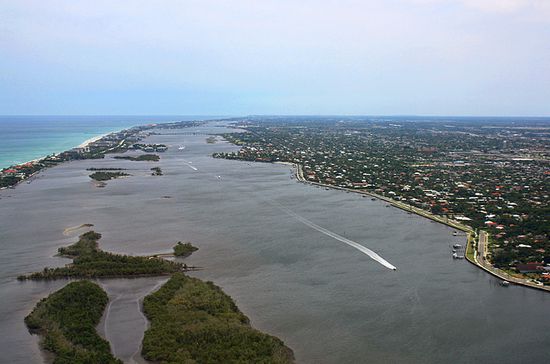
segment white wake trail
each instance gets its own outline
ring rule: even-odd
[[[184,164],[185,164],[189,167],[195,171],[199,171],[197,170],[199,169],[190,164],[190,162],[184,161],[183,160]]]
[[[271,202],[275,205],[282,211],[291,216],[306,225],[322,233],[346,244],[355,248],[367,255],[371,258],[384,266],[389,269],[396,270],[397,268],[383,258],[372,250],[329,230],[320,226],[301,216],[279,204],[275,202]]]

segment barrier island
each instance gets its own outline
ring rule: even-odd
[[[85,363],[123,364],[111,354],[109,343],[98,335],[95,328],[99,323],[108,301],[108,296],[98,285],[89,281],[79,281],[70,283],[56,292],[41,300],[30,314],[25,318],[25,322],[31,333],[36,333],[42,336],[41,347],[55,354],[54,364]]]

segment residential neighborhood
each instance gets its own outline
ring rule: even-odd
[[[215,157],[265,162],[285,161],[298,164],[303,168],[304,176],[308,181],[346,188],[369,191],[445,217],[459,221],[477,230],[482,229],[489,233],[490,239],[488,258],[495,267],[511,272],[535,275],[536,279],[549,285],[550,244],[549,240],[550,226],[550,124],[534,121],[519,125],[500,120],[481,125],[466,118],[457,118],[446,121],[397,119],[313,118],[309,120],[279,117],[275,118],[248,118],[235,121],[235,127],[245,132],[224,134],[227,140],[243,147],[236,153],[217,153]],[[529,264],[534,268],[526,271],[522,264]]]

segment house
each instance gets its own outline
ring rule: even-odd
[[[517,264],[516,266],[516,270],[520,273],[538,273],[542,271],[543,269],[543,263],[535,262],[528,262],[530,263],[521,264]]]

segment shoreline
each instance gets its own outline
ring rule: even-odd
[[[34,177],[44,170],[59,164],[76,159],[89,159],[86,157],[82,158],[71,156],[71,154],[75,154],[83,155],[89,152],[88,147],[108,136],[146,127],[149,124],[143,124],[117,130],[95,136],[86,140],[77,146],[60,152],[55,152],[51,154],[30,160],[24,163],[14,164],[4,168],[0,168],[0,179],[11,176],[17,176],[18,180],[14,182],[8,182],[8,185],[0,187],[0,191],[9,188],[14,188],[23,182],[31,183]],[[120,146],[126,139],[122,139],[118,145],[108,149],[101,150],[100,153],[104,154]],[[55,161],[53,165],[45,165],[41,163],[49,159]],[[25,171],[25,168],[33,169],[32,173]],[[17,172],[23,172],[21,176],[15,173]],[[69,155],[69,157],[62,157],[65,155]]]
[[[32,159],[17,163],[4,167],[0,167],[0,171],[7,169],[11,167],[22,165],[30,163],[36,163],[50,156],[55,156],[59,154],[63,153],[76,148],[85,148],[92,143],[96,142],[109,135],[114,133],[118,133],[124,130],[130,129],[135,127],[147,125],[148,124],[139,124],[141,125],[136,125],[121,129],[114,130],[110,132],[102,134],[96,135],[84,141],[78,145],[74,146],[69,149],[64,150],[60,151],[55,151],[49,154],[45,155]]]
[[[121,129],[114,131],[100,135],[97,135],[84,141],[84,142],[77,146],[72,148],[85,148],[92,143],[98,141],[112,133],[117,133],[126,129]]]
[[[433,221],[462,231],[466,233],[466,240],[465,259],[470,263],[474,265],[497,278],[511,283],[529,288],[550,292],[550,287],[546,286],[541,286],[525,281],[520,278],[513,277],[497,268],[491,267],[491,270],[477,261],[477,249],[474,249],[474,244],[476,233],[471,227],[450,219],[440,217],[429,212],[375,193],[362,190],[356,190],[344,187],[329,185],[317,182],[307,181],[303,174],[303,167],[299,164],[288,162],[272,162],[276,164],[291,166],[294,170],[294,175],[297,181],[301,183],[308,184],[320,187],[328,188],[370,196],[388,203],[392,206],[428,219]],[[473,261],[469,258],[467,253],[469,249],[473,249]]]

